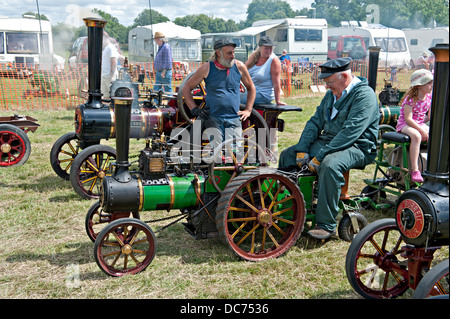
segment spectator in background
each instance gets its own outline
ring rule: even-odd
[[[287,51],[285,48],[282,52],[282,54],[279,58],[281,63],[284,64],[286,64],[287,61],[291,61],[291,59],[289,55],[288,56]]]
[[[103,31],[103,46],[102,57],[101,80],[101,90],[104,99],[110,99],[110,90],[111,84],[117,77],[117,63],[119,56],[119,54],[116,48],[111,42],[111,40],[107,32]]]
[[[433,72],[434,68],[435,61],[435,57],[433,53],[431,53],[428,57],[427,61],[428,65],[428,69]]]
[[[172,62],[173,64],[172,50],[165,36],[162,32],[156,32],[154,39],[159,48],[154,60],[154,68],[156,71],[154,91],[162,90],[166,92],[172,92],[172,87],[171,83],[172,79]]]
[[[293,69],[292,71],[291,61],[292,62],[290,57],[287,53],[287,49],[283,49],[282,54],[279,58],[281,63],[283,72],[287,72],[292,73]]]
[[[416,60],[415,64],[416,68],[420,68],[419,69],[423,68],[427,69],[429,68],[428,57],[427,53],[425,52]]]
[[[245,64],[248,70],[256,89],[256,93],[255,104],[270,104],[273,100],[278,105],[287,105],[280,100],[282,92],[281,87],[281,63],[279,59],[272,50],[275,44],[271,38],[267,36],[262,36],[259,41],[257,50],[251,54],[249,58]],[[244,93],[241,96],[241,103],[246,103],[248,94]]]

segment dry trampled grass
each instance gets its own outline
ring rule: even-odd
[[[87,236],[84,227],[85,216],[93,201],[82,200],[72,188],[70,182],[58,178],[50,166],[49,155],[53,143],[62,135],[73,130],[73,110],[19,112],[38,119],[41,126],[36,132],[28,134],[32,145],[31,157],[23,167],[0,168],[0,222],[3,241],[0,247],[0,299],[45,298],[126,298],[233,299],[316,299],[359,298],[348,283],[345,272],[345,257],[350,243],[334,239],[322,243],[303,236],[287,254],[277,259],[255,263],[240,261],[219,239],[195,240],[183,228],[181,222],[157,234],[158,245],[155,259],[147,270],[137,275],[118,278],[107,277],[98,267],[93,256],[93,244]],[[281,115],[286,121],[286,131],[279,134],[279,150],[295,143],[305,122],[312,114],[320,98],[288,99],[289,103],[302,106],[305,111]],[[362,179],[371,175],[373,167],[352,173],[350,194],[358,194],[364,186]],[[366,216],[370,221],[393,216],[392,211],[369,212]],[[143,212],[140,219],[145,220],[168,216],[170,212]],[[166,223],[162,222],[150,227],[157,228]],[[144,146],[143,140],[131,143]],[[114,146],[114,140],[105,142]]]

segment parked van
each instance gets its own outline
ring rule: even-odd
[[[408,29],[401,29],[405,34],[409,48],[412,60],[415,61],[424,53],[430,53],[428,49],[435,46],[439,43],[449,43],[449,27],[439,27],[435,28]]]
[[[214,43],[218,40],[223,38],[227,38],[236,44],[235,53],[235,58],[243,62],[247,61],[249,53],[245,41],[244,37],[238,33],[209,33],[205,34],[201,34],[202,59],[202,62],[205,62],[209,60],[211,56],[214,51]]]
[[[361,36],[364,40],[365,46],[367,50],[370,46],[378,46],[381,48],[379,56],[379,67],[395,67],[402,68],[409,67],[411,57],[404,32],[401,30],[392,28],[388,28],[379,24],[369,24],[362,22],[356,23],[359,25],[329,28],[328,33],[329,37],[338,36]]]
[[[367,52],[365,45],[364,40],[361,36],[343,35],[341,36],[328,36],[328,52],[327,59],[329,60],[338,58],[343,57],[350,57],[354,60],[365,60],[367,56]]]
[[[27,18],[0,18],[0,63],[6,63],[11,66],[11,70],[22,69],[30,69],[34,68],[35,64],[39,62],[39,55],[44,54],[53,53],[52,31],[50,21]]]
[[[156,24],[144,26],[139,26],[130,30],[129,32],[128,39],[129,61],[134,62],[152,62],[157,52],[158,48],[153,38],[153,34],[157,32],[162,32],[166,37],[171,48],[174,62],[200,62],[202,57],[201,52],[201,47],[200,43],[201,39],[201,34],[198,30],[177,25],[172,22],[165,22]]]
[[[276,44],[274,51],[276,55],[281,55],[284,49],[286,49],[292,60],[303,59],[309,59],[309,61],[326,61],[328,50],[328,36],[327,21],[324,19],[310,19],[303,16],[297,16],[299,17],[291,18],[255,21],[252,26],[239,32],[243,35],[251,35],[255,37],[255,43],[258,43],[260,37],[266,35],[271,37]]]

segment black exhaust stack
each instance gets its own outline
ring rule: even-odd
[[[449,114],[448,110],[449,62],[449,46],[443,44],[429,49],[435,56],[435,62],[433,89],[431,112],[430,129],[428,145],[428,149],[427,168],[424,173],[425,182],[423,186],[428,188],[431,192],[435,187],[430,185],[436,183],[440,185],[447,180],[448,187],[449,173],[449,150],[448,146],[449,140]]]
[[[115,117],[116,139],[116,151],[117,155],[115,172],[113,176],[117,181],[123,182],[127,182],[131,180],[131,176],[128,169],[130,165],[128,160],[129,154],[130,128],[131,118],[131,111],[133,99],[131,89],[124,87],[116,89],[113,98],[115,109]]]
[[[368,85],[372,88],[375,93],[376,91],[377,73],[378,69],[379,53],[381,49],[381,47],[377,46],[373,46],[369,47],[369,64],[368,81]]]
[[[87,33],[88,35],[88,81],[89,91],[88,89],[89,96],[86,105],[95,108],[102,108],[101,97],[102,96],[101,89],[101,73],[102,57],[103,35],[103,29],[108,21],[98,18],[83,18],[88,29]]]
[[[112,99],[114,103],[115,113],[116,145],[116,157],[115,170],[113,176],[106,176],[103,180],[100,193],[100,205],[105,212],[123,212],[138,211],[141,206],[141,192],[140,181],[131,175],[129,171],[130,162],[128,161],[129,151],[130,132],[131,122],[131,112],[133,100],[132,93],[130,89],[126,87],[122,87],[115,90]]]

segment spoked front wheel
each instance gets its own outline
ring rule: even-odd
[[[253,171],[244,173],[233,180],[224,191],[218,202],[216,218],[216,222],[220,238],[242,259],[250,261],[259,261],[279,257],[288,251],[296,242],[300,236],[304,226],[306,213],[304,199],[297,185],[286,176],[272,170],[262,169],[257,173]]]
[[[101,230],[108,224],[120,218],[127,218],[131,215],[133,218],[140,219],[140,215],[139,212],[118,212],[110,213],[104,212],[100,206],[100,201],[96,201],[89,209],[85,219],[85,226],[86,232],[91,241],[95,242],[96,239]]]
[[[401,256],[401,247],[405,244],[397,227],[395,219],[382,219],[374,222],[365,227],[353,240],[350,246],[347,254],[345,267],[348,280],[355,291],[362,296],[369,299],[394,298],[403,294],[409,287],[407,267],[407,259]]]
[[[94,256],[97,264],[103,272],[111,276],[118,277],[130,274],[136,274],[145,270],[153,260],[156,252],[156,237],[150,227],[142,221],[131,218],[121,218],[109,224],[98,234],[94,247]]]

